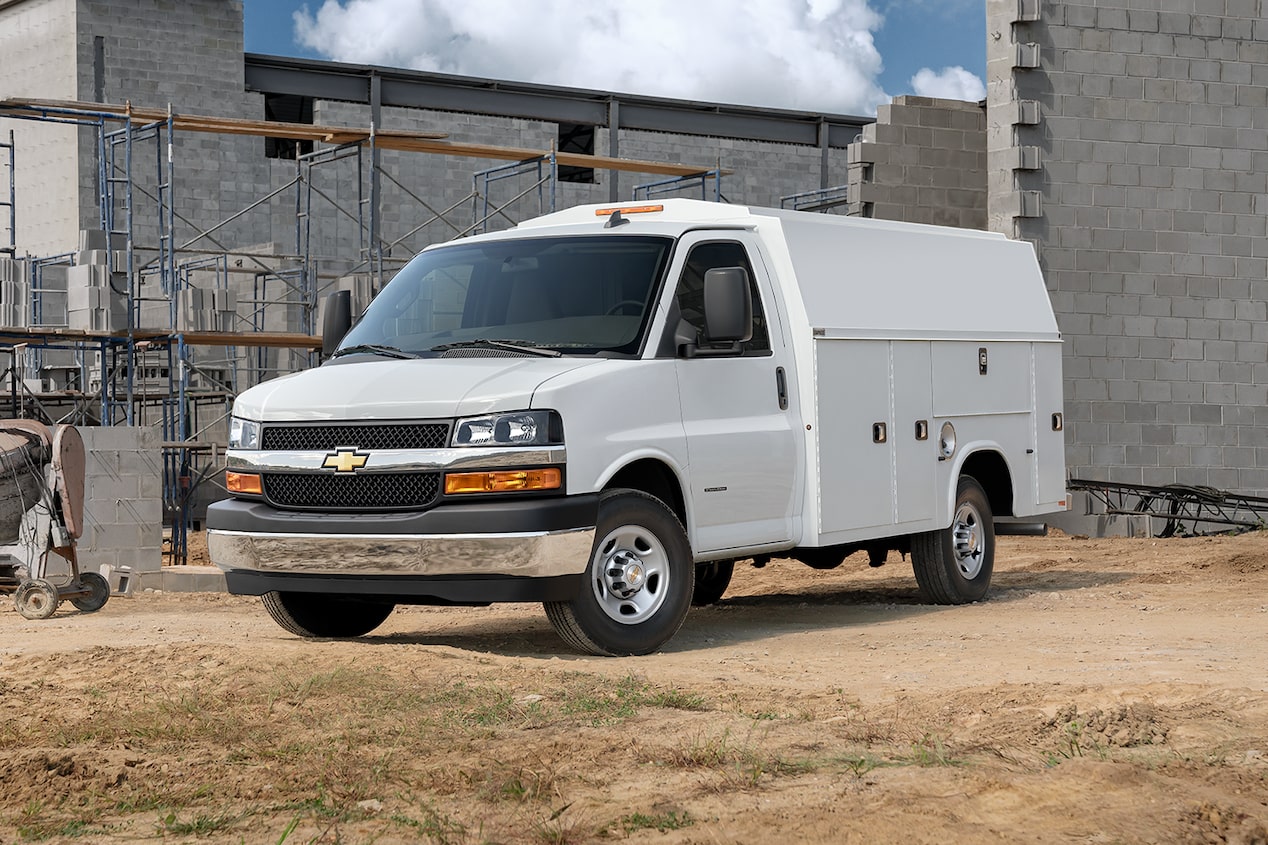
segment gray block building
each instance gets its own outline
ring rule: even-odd
[[[987,0],[987,100],[979,104],[900,96],[874,119],[710,104],[243,54],[241,3],[234,0],[0,0],[0,98],[70,99],[252,120],[444,133],[444,142],[565,151],[692,165],[703,175],[679,192],[754,205],[779,205],[782,198],[827,188],[819,205],[831,212],[994,230],[1035,244],[1065,339],[1067,454],[1072,477],[1154,485],[1181,484],[1268,494],[1268,24],[1264,0]],[[180,130],[173,141],[175,232],[185,287],[222,289],[238,310],[220,329],[312,330],[316,294],[340,285],[368,295],[376,250],[386,275],[424,245],[530,216],[548,207],[626,198],[661,175],[596,168],[564,169],[544,177],[530,165],[505,179],[477,178],[506,159],[375,149],[321,160],[321,142]],[[103,148],[94,129],[0,117],[0,135],[15,134],[16,256],[47,256],[74,250],[80,232],[102,226],[98,173]],[[163,191],[162,144],[140,145],[154,166],[134,167],[135,248],[144,264],[162,236],[152,198]],[[248,363],[203,355],[240,385],[303,363],[303,357],[272,350]],[[140,280],[143,320],[167,327],[170,295]],[[300,295],[288,281],[301,268],[319,283]],[[211,270],[194,263],[217,253],[226,259]]]
[[[1268,98],[1268,21],[1263,0],[1063,0],[992,0],[988,5],[988,215],[991,228],[1036,244],[1064,338],[1069,465],[1071,476],[1152,485],[1183,484],[1249,491],[1268,491]]]

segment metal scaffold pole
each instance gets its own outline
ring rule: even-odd
[[[7,144],[0,144],[0,148],[7,150],[8,202],[0,202],[0,206],[8,208],[7,245],[0,246],[0,253],[7,253],[12,257],[16,256],[17,235],[16,230],[16,192],[15,171],[16,165],[14,132],[10,129]]]

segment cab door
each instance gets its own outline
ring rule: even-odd
[[[689,463],[691,539],[696,554],[787,542],[793,537],[794,492],[801,478],[795,422],[791,352],[781,326],[769,279],[755,239],[747,232],[689,233],[680,240],[670,278],[677,284],[669,308],[668,335],[696,336],[701,354],[684,358],[680,344],[672,344]],[[742,266],[748,275],[753,303],[752,338],[739,344],[710,344],[705,332],[703,287],[706,270]]]

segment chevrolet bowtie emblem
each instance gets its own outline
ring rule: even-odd
[[[339,449],[333,454],[327,455],[322,465],[325,468],[331,468],[340,473],[349,473],[365,466],[368,461],[368,455],[360,454],[354,449]]]

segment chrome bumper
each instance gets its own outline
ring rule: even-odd
[[[302,575],[377,576],[508,576],[542,578],[583,573],[588,564],[595,533],[593,527],[560,531],[457,535],[376,535],[293,533],[261,533],[208,529],[209,557],[223,570]]]

